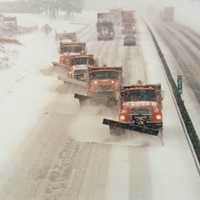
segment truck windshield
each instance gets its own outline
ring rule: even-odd
[[[90,73],[90,80],[99,80],[108,79],[115,80],[119,79],[119,73],[116,71],[97,71],[99,72],[94,72]]]
[[[130,91],[126,93],[124,98],[126,99],[124,100],[130,102],[135,101],[156,101],[156,95],[155,90],[135,90],[131,91],[130,93]]]
[[[62,48],[61,47],[61,52],[64,53],[79,53],[85,49],[81,46],[67,46]]]
[[[73,58],[71,61],[71,65],[84,65],[89,64],[90,65],[94,65],[94,60],[91,58],[86,57],[82,57],[80,58]]]

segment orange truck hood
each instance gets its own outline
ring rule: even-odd
[[[80,53],[71,52],[73,53],[66,52],[68,53],[64,53],[61,55],[66,56],[73,56],[80,55]]]
[[[94,80],[90,82],[93,83],[95,81],[96,81],[98,82],[99,83],[95,85],[112,85],[113,83],[112,82],[113,80]],[[116,82],[114,83],[118,83],[118,80],[114,80]]]
[[[88,66],[91,66],[87,64],[82,64],[80,65],[74,65],[72,66],[73,70],[88,70]]]

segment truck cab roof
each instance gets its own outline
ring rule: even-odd
[[[136,90],[140,90],[144,89],[149,90],[161,90],[161,85],[159,84],[154,84],[156,85],[152,84],[135,84],[137,85],[124,86],[122,89],[123,92],[127,91]]]
[[[95,72],[102,71],[119,71],[117,72],[122,71],[122,67],[110,67],[104,66],[106,67],[95,67],[89,68],[89,72],[94,72],[97,71]]]
[[[157,101],[161,103],[161,85],[159,84],[155,85],[147,84],[148,85],[138,84],[140,85],[135,85],[127,86],[123,87],[123,88],[121,91],[122,102],[155,102]]]
[[[86,43],[82,43],[72,42],[65,41],[67,42],[64,41],[61,41],[60,43],[61,47],[64,46],[86,46]]]

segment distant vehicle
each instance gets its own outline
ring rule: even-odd
[[[92,62],[93,57],[90,54],[87,59],[87,56],[86,43],[80,42],[71,42],[61,41],[60,44],[60,48],[59,52],[60,54],[59,58],[59,62],[53,62],[53,72],[57,74],[59,80],[64,81],[64,83],[73,84],[71,85],[77,86],[75,85],[80,86],[85,88],[86,83],[82,82],[87,80],[87,68]],[[84,64],[89,61],[88,65]]]
[[[161,17],[163,21],[169,22],[173,22],[174,20],[175,12],[174,7],[165,7],[161,13]]]
[[[136,44],[136,38],[135,34],[129,34],[125,36],[124,39],[124,46],[135,46]]]
[[[60,44],[60,55],[59,64],[65,64],[67,63],[69,58],[71,57],[69,56],[84,55],[87,53],[86,47],[86,43],[73,42],[69,42],[61,41]]]
[[[97,38],[98,40],[102,40],[106,41],[107,40],[113,40],[115,36],[115,30],[113,21],[112,16],[110,13],[98,13],[97,16],[97,22],[96,26],[97,30]]]
[[[113,22],[114,18],[113,20],[113,15],[109,12],[99,12],[101,13],[97,13],[97,23],[109,22]]]
[[[114,27],[112,22],[105,22],[103,23],[98,23],[97,26],[98,38],[96,39],[101,40],[107,41],[108,40],[113,40],[115,36]]]
[[[122,23],[121,21],[122,27],[122,34],[127,34],[134,31],[136,23],[135,15],[135,11],[133,10],[126,10],[122,11],[122,18],[121,16]]]
[[[78,56],[71,56],[69,59],[68,68],[67,66],[68,72],[68,77],[74,79],[83,81],[87,81],[88,79],[88,69],[91,68],[95,67],[96,63],[96,62],[93,55],[80,55]]]
[[[103,104],[108,106],[115,105],[117,104],[119,100],[119,96],[122,82],[122,68],[120,67],[110,67],[104,66],[102,67],[97,67],[89,68],[89,79],[88,84],[87,95],[85,96],[86,95],[75,94],[75,98],[79,99],[80,105],[87,101],[93,102],[99,104]]]
[[[110,129],[110,134],[119,135],[125,133],[125,130],[131,130],[157,136],[162,128],[163,124],[162,109],[161,85],[157,85],[143,84],[140,81],[138,84],[125,87],[122,88],[120,98],[120,104],[119,121],[110,120],[105,118],[102,124],[109,125]]]

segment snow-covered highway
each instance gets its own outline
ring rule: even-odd
[[[2,89],[0,95],[0,109],[1,115],[0,134],[1,138],[0,149],[0,178],[0,198],[6,200],[65,200],[135,200],[189,200],[200,200],[200,182],[199,175],[184,132],[162,65],[149,32],[143,22],[138,18],[137,31],[137,47],[124,47],[122,37],[118,36],[114,41],[97,42],[94,21],[94,14],[87,15],[85,22],[92,24],[80,32],[84,25],[75,25],[71,27],[67,25],[68,29],[77,30],[82,41],[87,41],[88,52],[95,54],[101,64],[122,65],[126,83],[136,83],[138,79],[148,83],[161,83],[164,91],[164,127],[163,136],[156,137],[143,135],[131,132],[126,135],[118,137],[110,136],[107,127],[102,125],[102,118],[106,116],[115,118],[115,113],[111,110],[100,112],[103,108],[89,107],[79,108],[78,102],[74,100],[73,96],[75,88],[65,85],[53,75],[47,76],[40,71],[47,69],[49,64],[57,58],[57,47],[52,34],[47,37],[38,32],[24,38],[24,46],[17,49],[19,63],[9,69],[0,71]],[[84,16],[78,19],[84,24]],[[17,81],[22,76],[24,80]]]

